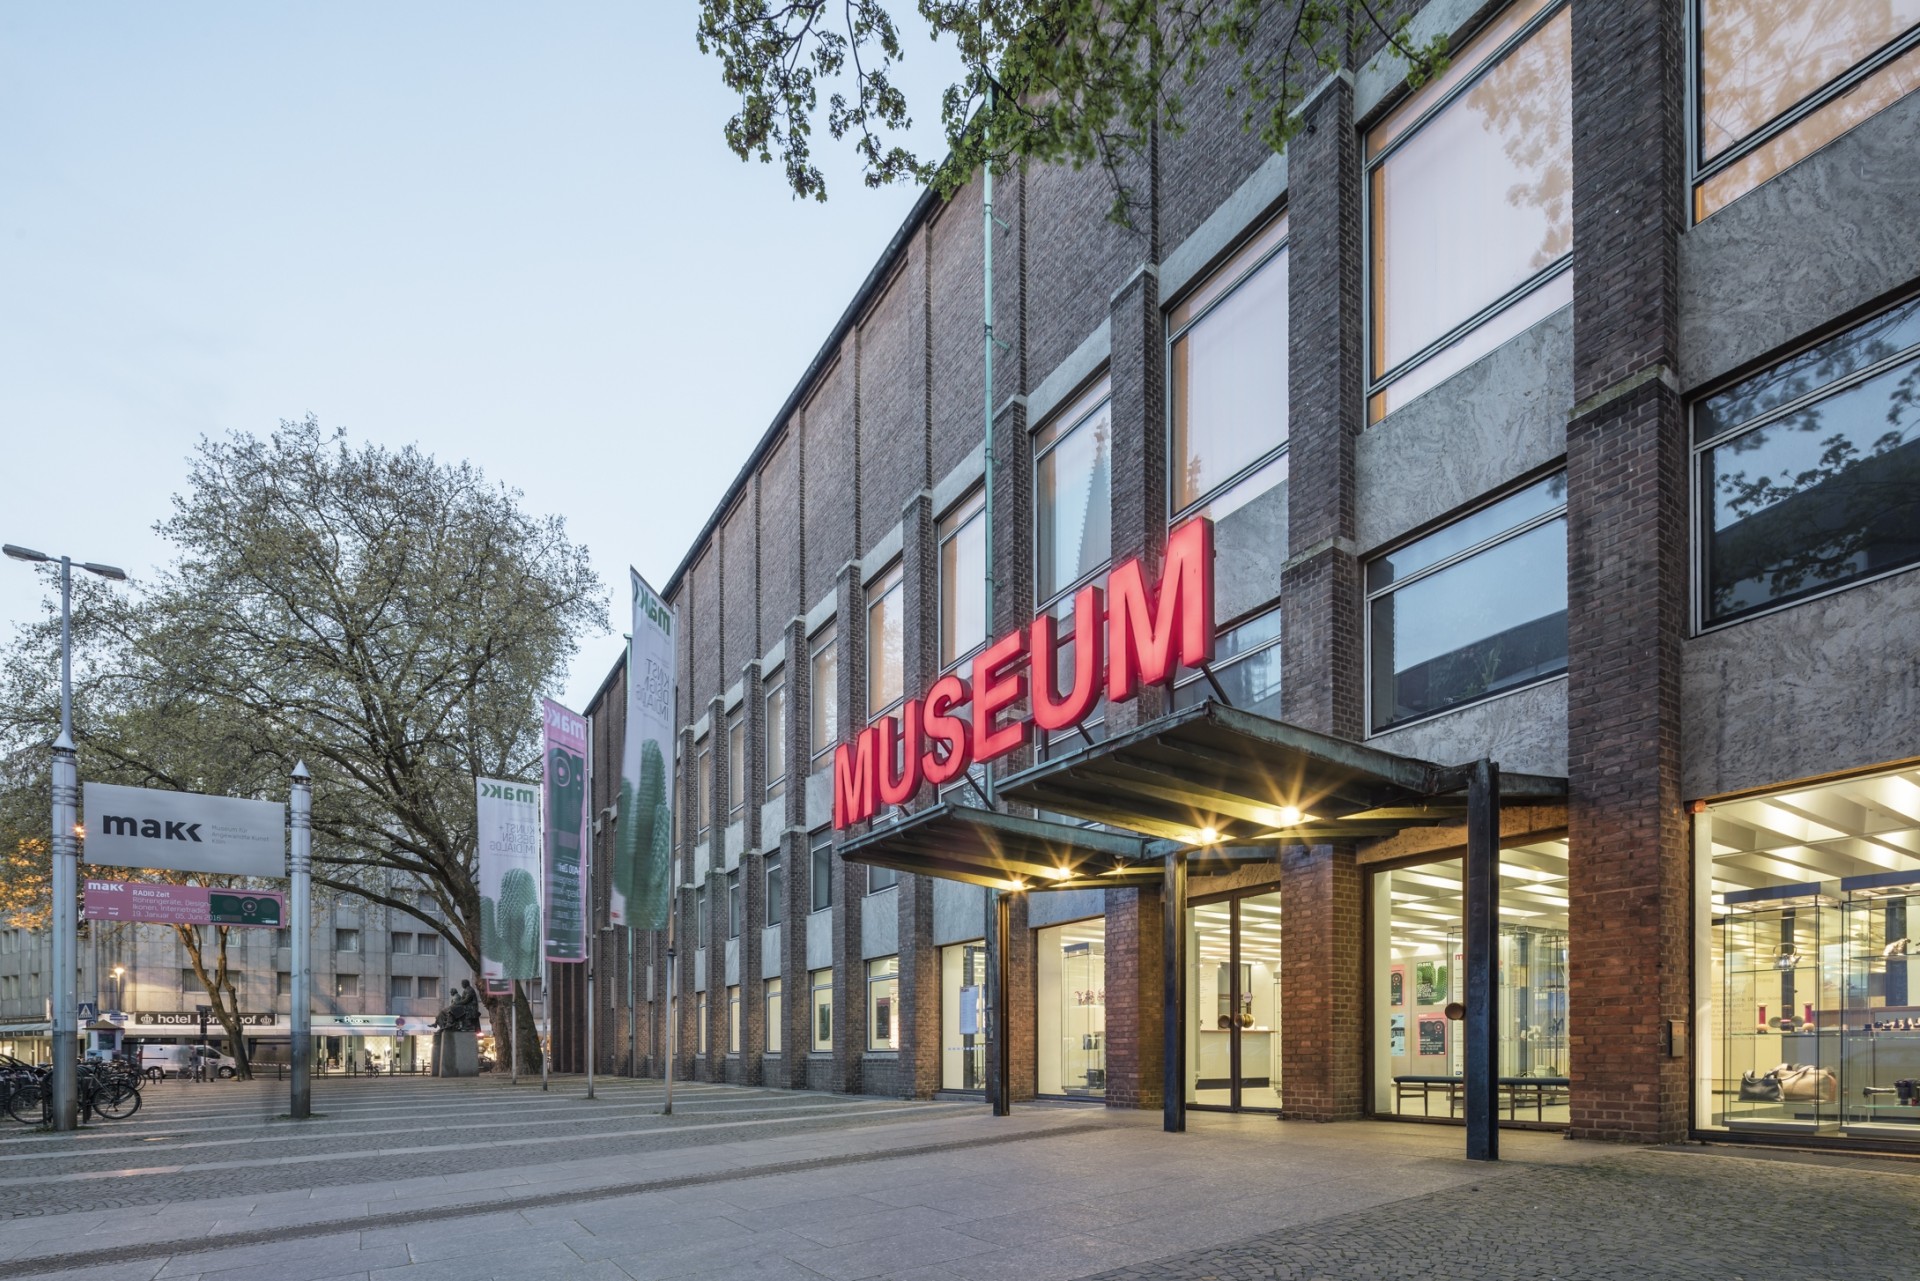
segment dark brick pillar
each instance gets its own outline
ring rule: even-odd
[[[742,918],[737,950],[741,1009],[741,1038],[738,1080],[745,1085],[762,1084],[762,1059],[766,1041],[762,991],[762,925],[765,919],[765,859],[761,851],[761,812],[766,790],[765,674],[758,659],[747,664],[742,676],[746,743],[742,854],[739,869],[742,880]]]
[[[1653,0],[1623,0],[1573,9],[1573,159],[1575,406],[1568,428],[1569,532],[1569,675],[1568,679],[1571,1129],[1576,1136],[1659,1142],[1682,1138],[1687,1131],[1688,1061],[1665,1052],[1665,1022],[1689,1019],[1691,869],[1680,785],[1680,657],[1686,624],[1687,450],[1676,376],[1677,254],[1684,218],[1684,43],[1680,8]]]
[[[717,695],[708,705],[709,743],[712,754],[711,787],[709,801],[712,820],[708,833],[708,867],[705,879],[707,942],[705,950],[705,991],[707,998],[707,1048],[701,1080],[719,1083],[725,1079],[726,1015],[725,988],[726,892],[724,865],[728,814],[729,760],[725,698]]]
[[[834,979],[833,1002],[834,1036],[829,1088],[837,1092],[858,1093],[861,1087],[861,1065],[866,1043],[866,995],[861,914],[866,886],[866,868],[845,863],[838,855],[839,844],[867,829],[864,824],[836,834],[833,864],[833,901],[832,946]],[[842,567],[837,576],[836,588],[838,625],[838,721],[843,742],[867,724],[866,598],[863,566],[857,560]]]
[[[933,881],[926,876],[902,875],[896,895],[900,1038],[894,1091],[906,1097],[927,1098],[939,1086],[941,1037],[941,960],[933,939]],[[931,493],[922,490],[904,504],[902,549],[904,617],[903,636],[903,687],[909,697],[920,695],[933,683],[939,669],[939,584],[937,534]],[[913,804],[917,809],[935,800],[933,788],[924,786]]]
[[[1163,898],[1157,890],[1130,889],[1109,891],[1106,896],[1106,990],[1108,1107],[1159,1108],[1164,1100],[1164,1067]]]
[[[1109,315],[1111,340],[1112,494],[1111,499],[1112,559],[1115,563],[1137,556],[1143,559],[1149,581],[1157,581],[1164,554],[1167,531],[1167,409],[1164,386],[1165,340],[1157,270],[1143,264],[1112,298]],[[1145,686],[1134,700],[1110,706],[1107,715],[1108,733],[1119,733],[1156,718],[1170,708],[1168,689]]]
[[[1289,722],[1354,739],[1363,737],[1360,573],[1354,537],[1355,439],[1363,418],[1359,144],[1352,122],[1352,81],[1344,71],[1330,78],[1302,109],[1306,126],[1289,147],[1290,259],[1289,325],[1291,465],[1289,543],[1294,553],[1284,569],[1283,716]],[[1364,1114],[1361,913],[1363,880],[1350,845],[1283,849],[1283,1111],[1290,1116],[1335,1120]]]
[[[810,843],[805,827],[805,795],[809,764],[811,712],[811,674],[805,618],[796,616],[785,628],[788,703],[787,710],[785,820],[781,843],[787,897],[781,935],[783,995],[781,1077],[768,1083],[799,1089],[807,1088],[807,1065],[810,1048],[810,991],[807,964],[807,920],[810,910]]]

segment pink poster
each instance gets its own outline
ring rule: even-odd
[[[86,920],[172,924],[283,927],[286,923],[285,899],[277,892],[140,882],[111,881],[87,878],[84,889],[84,915]]]

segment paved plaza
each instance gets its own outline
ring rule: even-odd
[[[1319,1126],[1256,1116],[1195,1115],[1187,1136],[1162,1135],[1157,1115],[1031,1104],[1000,1120],[975,1103],[907,1102],[699,1085],[678,1087],[674,1117],[661,1117],[659,1082],[602,1081],[593,1101],[577,1077],[540,1083],[381,1078],[316,1082],[316,1119],[287,1122],[284,1083],[159,1083],[138,1117],[64,1136],[0,1127],[0,1277],[120,1281],[481,1281],[499,1279],[884,1278],[917,1281],[1078,1278],[1729,1278],[1819,1281],[1920,1276],[1920,1162],[1697,1148],[1631,1150],[1509,1131],[1497,1166],[1464,1162],[1457,1127],[1377,1123]]]

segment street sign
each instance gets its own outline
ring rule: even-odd
[[[285,923],[284,895],[271,891],[244,891],[162,883],[113,881],[88,877],[84,886],[84,918],[91,921],[123,921],[165,924],[279,927]]]
[[[98,1018],[98,1007],[96,1002],[79,1002],[78,1007],[78,1018],[83,1021],[92,1021]]]
[[[88,782],[84,786],[86,861],[107,865],[267,877],[286,876],[285,806],[280,803]]]

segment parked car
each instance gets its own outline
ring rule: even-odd
[[[236,1075],[237,1067],[234,1059],[212,1048],[195,1045],[143,1045],[140,1049],[140,1068],[149,1079],[158,1080],[168,1076],[182,1077],[193,1074],[196,1062],[205,1061],[207,1075],[225,1080]]]

